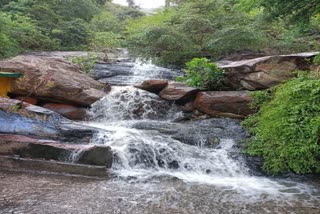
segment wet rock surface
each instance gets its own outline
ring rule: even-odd
[[[169,83],[159,94],[160,97],[167,100],[174,101],[179,104],[184,104],[190,102],[192,102],[195,98],[199,90],[195,88],[187,86],[187,85],[183,83],[173,82],[169,82]]]
[[[78,158],[76,162],[78,163],[92,165],[102,166],[106,166],[107,168],[111,168],[113,160],[113,154],[110,147],[104,146],[91,146],[93,147],[84,150],[80,153]]]
[[[183,75],[183,72],[179,70],[175,70],[164,68],[159,67],[151,64],[144,64],[140,62],[120,62],[116,63],[110,64],[105,64],[97,63],[95,68],[95,72],[93,73],[93,77],[103,83],[106,83],[117,86],[125,86],[141,84],[144,80],[156,79],[173,80],[178,76]]]
[[[158,94],[159,93],[168,85],[168,81],[166,80],[145,80],[142,84],[134,86],[137,88],[148,91],[149,92]]]
[[[213,118],[211,119],[195,121],[190,121],[175,123],[169,122],[147,121],[143,121],[137,122],[132,126],[137,129],[148,130],[155,130],[162,134],[167,135],[179,141],[190,145],[210,147],[216,147],[219,143],[219,139],[233,139],[239,143],[247,138],[247,134],[241,126],[239,120]]]
[[[178,179],[170,179],[163,177],[153,178],[154,181],[136,182],[133,180],[130,182],[120,181],[109,181],[80,177],[66,177],[54,175],[36,174],[0,171],[0,209],[2,213],[28,213],[33,214],[42,213],[47,210],[50,213],[76,213],[80,214],[93,213],[126,213],[135,214],[168,213],[202,214],[217,213],[298,213],[319,214],[318,199],[307,200],[309,194],[287,198],[283,196],[276,199],[267,197],[269,195],[244,195],[232,189],[226,189],[209,185],[200,185],[196,183],[185,183]],[[319,188],[319,184],[315,183],[315,190]]]
[[[99,130],[89,127],[73,122],[63,117],[56,113],[44,108],[26,103],[23,103],[22,108],[19,107],[20,101],[0,97],[0,133],[15,134],[28,135],[51,139],[58,139],[63,141],[67,141],[77,143],[88,143],[92,137]]]

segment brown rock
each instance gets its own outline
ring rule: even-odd
[[[253,113],[253,110],[249,108],[249,104],[252,98],[249,96],[247,91],[209,91],[207,92],[199,92],[194,103],[194,107],[202,112],[214,117],[228,117],[233,118],[242,119],[249,115],[249,114]]]
[[[0,69],[3,71],[18,72],[23,74],[23,77],[15,80],[12,87],[11,93],[15,95],[20,95],[24,96],[32,93],[32,96],[44,100],[74,104],[84,106],[89,106],[96,101],[102,98],[106,94],[102,91],[103,87],[103,84],[99,83],[80,71],[79,67],[68,62],[61,58],[45,57],[29,55],[22,55],[8,60],[0,61]]]
[[[170,82],[167,86],[167,87],[162,90],[159,95],[160,95],[161,98],[168,100],[175,101],[179,104],[184,104],[190,102],[192,102],[196,96],[199,90],[195,88],[187,86],[186,84],[182,83],[174,82]]]
[[[86,117],[87,116],[85,108],[77,107],[72,105],[64,104],[48,103],[42,106],[47,109],[48,109],[60,114],[65,117],[69,119],[76,120],[84,120]]]
[[[19,97],[15,98],[15,99],[28,103],[33,105],[37,105],[38,101],[37,99],[29,97]]]
[[[137,85],[134,87],[144,90],[149,91],[149,92],[158,94],[162,90],[168,85],[168,81],[166,80],[145,80],[141,85]]]
[[[253,90],[266,89],[272,87],[281,83],[295,76],[296,75],[295,70],[309,70],[310,66],[309,59],[320,53],[316,52],[311,52],[309,53],[304,53],[288,55],[269,56],[246,60],[236,61],[224,61],[218,62],[219,67],[224,69],[226,77],[225,80],[225,84],[230,88],[234,90],[245,89],[249,90]]]

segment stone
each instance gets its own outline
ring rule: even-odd
[[[81,152],[77,161],[77,163],[93,165],[102,166],[106,166],[107,168],[111,168],[113,159],[113,154],[110,147],[104,146],[95,146],[93,147],[88,149]]]
[[[42,106],[45,108],[51,110],[69,119],[74,120],[83,120],[85,119],[87,115],[86,110],[85,108],[77,107],[72,105],[66,104],[48,103]]]
[[[229,89],[234,90],[257,90],[266,89],[277,85],[296,76],[295,71],[300,70],[309,70],[311,65],[310,60],[315,56],[319,54],[318,52],[312,52],[308,53],[301,53],[289,55],[284,55],[268,56],[251,59],[247,60],[235,61],[221,61],[217,63],[220,68],[224,69],[225,73],[225,84]]]
[[[64,162],[71,162],[84,164],[89,165],[105,166],[109,168],[112,166],[113,154],[110,147],[105,146],[85,145],[68,144],[68,143],[49,140],[37,139],[29,137],[18,135],[6,135],[0,134],[0,155],[13,156],[18,156],[22,158],[35,159],[52,160]]]
[[[30,94],[35,98],[52,102],[59,102],[77,105],[87,107],[89,106],[106,95],[106,93],[102,91],[103,87],[103,84],[91,78],[81,71],[79,67],[66,61],[62,58],[30,55],[21,55],[10,59],[0,61],[0,68],[2,71],[22,73],[23,77],[14,80],[12,85],[11,94],[19,96],[25,96]]]
[[[50,139],[72,142],[79,144],[82,143],[88,143],[91,139],[99,130],[95,128],[90,127],[71,121],[52,111],[41,107],[32,105],[24,102],[20,108],[21,101],[0,97],[0,133],[15,134],[27,135],[40,137]]]
[[[142,84],[134,86],[137,88],[148,91],[149,92],[158,94],[161,91],[168,85],[168,81],[166,80],[145,80]]]
[[[15,99],[28,103],[33,105],[37,105],[38,104],[38,100],[34,98],[30,97],[16,97]]]
[[[0,156],[0,169],[11,170],[15,171],[18,169],[22,171],[25,170],[34,172],[35,171],[42,171],[60,173],[65,173],[77,175],[87,176],[91,176],[105,178],[107,178],[111,175],[107,171],[105,167],[77,164],[53,161],[37,160],[23,158],[8,156]]]
[[[199,92],[194,103],[194,107],[200,111],[214,117],[227,117],[239,119],[243,119],[250,114],[255,113],[249,106],[251,99],[247,91],[208,91],[206,92]]]
[[[193,106],[193,102],[188,102],[190,103],[187,103],[182,106],[181,107],[182,111],[186,113],[188,113],[193,112],[194,108]]]
[[[180,104],[182,105],[189,102],[192,102],[196,96],[199,90],[195,88],[187,86],[187,85],[183,83],[173,82],[169,82],[166,88],[165,88],[159,93],[160,97],[167,100],[174,101],[178,104]]]

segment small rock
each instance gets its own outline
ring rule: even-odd
[[[113,160],[113,154],[110,147],[102,146],[95,146],[93,147],[83,151],[80,155],[79,159],[78,159],[77,163],[92,165],[102,166],[106,166],[107,168],[111,168]]]
[[[15,99],[28,103],[33,105],[37,105],[38,101],[37,99],[29,97],[19,97],[15,98]]]
[[[64,104],[50,103],[48,103],[42,106],[47,109],[48,109],[60,114],[65,117],[69,119],[76,120],[84,120],[86,117],[87,116],[85,108],[77,107],[72,105]]]
[[[134,87],[144,90],[149,91],[149,92],[158,94],[161,91],[168,85],[168,81],[166,80],[145,80],[141,85],[137,85]]]
[[[167,86],[167,87],[162,90],[159,95],[160,95],[161,98],[172,101],[176,101],[177,104],[181,104],[182,105],[186,103],[191,102],[195,99],[196,95],[197,94],[199,90],[195,88],[187,86],[186,84],[182,83],[174,82],[170,82]]]

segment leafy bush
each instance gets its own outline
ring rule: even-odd
[[[250,108],[257,110],[264,104],[272,99],[272,90],[267,90],[263,91],[254,91],[250,92],[250,96],[252,97],[252,100],[250,104]]]
[[[224,73],[222,69],[218,68],[216,64],[212,63],[210,63],[208,59],[204,58],[194,58],[193,60],[187,63],[187,67],[185,70],[186,74],[185,77],[178,77],[177,80],[185,82],[190,86],[196,87],[202,89],[214,90],[218,90],[223,86],[224,80]]]
[[[315,65],[319,66],[320,64],[320,55],[316,55],[318,56],[314,57],[313,62]]]
[[[89,74],[93,69],[98,59],[98,56],[94,54],[89,53],[87,56],[78,56],[68,57],[67,60],[75,64],[79,65],[80,69],[86,73]]]
[[[283,84],[277,87],[271,100],[263,103],[258,113],[246,119],[243,123],[254,136],[246,143],[246,151],[251,155],[258,155],[263,157],[264,161],[264,168],[267,172],[275,174],[287,171],[291,171],[297,173],[305,173],[320,172],[320,144],[319,139],[320,135],[320,81],[311,77],[299,77]]]

